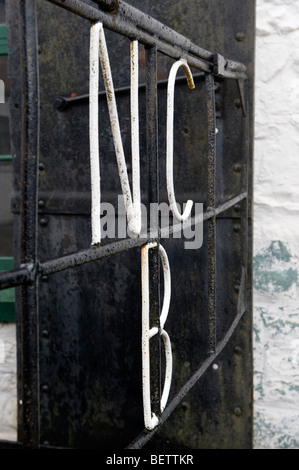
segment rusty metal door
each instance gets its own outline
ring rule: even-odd
[[[252,448],[251,240],[253,79],[255,2],[251,0],[190,0],[138,1],[11,0],[7,6],[11,93],[11,130],[14,159],[14,191],[12,203],[15,221],[15,270],[0,275],[1,287],[17,286],[16,299],[18,346],[19,442],[26,447],[164,449]],[[203,209],[201,223],[192,212],[194,244],[187,230],[184,238],[171,228],[164,233],[157,214],[154,234],[146,231],[143,237],[123,236],[119,223],[125,216],[119,203],[123,190],[115,155],[105,69],[100,73],[98,97],[98,128],[101,180],[101,200],[116,211],[110,218],[103,212],[102,230],[111,235],[92,246],[90,146],[89,116],[91,25],[101,23],[107,46],[118,112],[119,125],[129,184],[134,180],[131,121],[130,44],[138,40],[139,93],[140,198],[149,216],[151,205],[168,204],[166,159],[169,73],[174,63],[183,60],[176,76],[173,141],[173,177],[176,200],[181,206],[189,199]],[[142,334],[143,278],[142,250],[148,246],[150,325],[153,335],[150,345],[150,411],[157,421],[145,429]],[[171,295],[165,328],[160,316],[166,289],[165,265],[160,262],[159,245],[166,251],[171,277]],[[165,387],[165,367],[172,372],[165,409],[161,412],[161,395]],[[184,72],[188,65],[194,81],[194,90],[188,89]]]

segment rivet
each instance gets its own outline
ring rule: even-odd
[[[239,224],[234,224],[233,228],[234,232],[238,233],[239,232],[241,227],[240,226]]]
[[[239,173],[241,170],[241,164],[239,163],[235,163],[233,167],[234,171]]]
[[[237,354],[241,354],[242,350],[241,347],[237,346],[234,348],[234,352]]]
[[[234,287],[234,291],[238,293],[240,289],[240,285],[236,284]]]
[[[235,37],[238,42],[242,42],[245,38],[245,36],[244,32],[240,31],[236,33]]]
[[[242,412],[242,411],[240,407],[235,407],[234,412],[235,415],[237,416],[241,416]]]
[[[187,410],[188,406],[189,405],[185,402],[183,402],[181,403],[181,407],[185,412]]]
[[[238,204],[237,203],[234,207],[234,211],[238,213],[240,212],[240,205]]]
[[[43,228],[44,227],[48,225],[48,219],[43,217],[43,218],[40,219],[40,224]]]
[[[214,370],[218,370],[219,367],[218,364],[213,364],[213,366],[212,366]]]
[[[234,100],[234,104],[239,110],[241,107],[241,103],[240,99],[236,99]]]
[[[46,329],[45,328],[42,332],[42,337],[47,339],[48,337],[49,339],[49,331]]]
[[[39,169],[40,171],[44,171],[45,167],[44,163],[39,163]]]
[[[41,281],[45,283],[48,282],[48,276],[42,276],[41,279]]]
[[[49,386],[47,384],[43,384],[42,386],[41,384],[41,391],[45,393],[49,392]]]
[[[61,111],[61,110],[65,109],[66,105],[66,100],[61,97],[57,97],[59,98],[56,98],[54,102],[54,106],[57,110]]]
[[[39,208],[44,208],[45,204],[46,203],[42,200],[39,200],[38,203]]]

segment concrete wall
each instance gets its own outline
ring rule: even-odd
[[[299,189],[297,182],[299,171],[299,54],[299,9],[298,0],[257,0],[256,77],[255,159],[254,252],[254,364],[255,384],[254,417],[254,447],[259,448],[299,448],[299,313],[298,288],[299,244]],[[0,325],[0,340],[5,341],[5,363],[0,363],[0,439],[16,439],[16,382],[15,325]]]
[[[299,224],[299,188],[298,184],[299,168],[299,53],[298,45],[299,37],[299,7],[298,0],[257,0],[256,49],[255,134],[255,189],[254,222],[254,305],[255,411],[255,448],[299,448],[299,302],[298,298]]]

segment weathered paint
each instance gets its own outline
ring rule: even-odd
[[[268,247],[255,255],[254,260],[254,284],[256,288],[270,292],[275,292],[288,291],[298,279],[297,269],[292,268],[291,256],[286,246],[280,241],[272,241]]]
[[[17,436],[16,428],[17,416],[17,407],[16,405],[17,401],[16,378],[16,346],[15,323],[2,323],[0,326],[0,340],[4,345],[4,349],[5,355],[4,360],[0,362],[0,408],[1,412],[0,419],[0,439],[11,440],[16,440]]]
[[[298,408],[299,394],[299,323],[298,258],[299,251],[298,236],[299,223],[298,186],[297,182],[299,169],[298,156],[299,145],[298,92],[298,29],[299,13],[297,0],[257,0],[256,19],[256,79],[255,102],[255,160],[254,251],[254,371],[255,384],[254,405],[254,447],[259,448],[299,448],[299,412]]]
[[[254,260],[254,285],[255,289],[254,300],[255,311],[254,332],[254,381],[255,385],[254,442],[256,448],[299,448],[299,413],[298,409],[299,389],[299,375],[298,371],[299,359],[299,307],[298,296],[299,292],[298,275],[298,248],[294,254],[291,248],[292,244],[279,241],[273,241],[257,250]]]

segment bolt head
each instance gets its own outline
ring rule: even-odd
[[[43,228],[44,227],[48,225],[48,219],[43,217],[40,219],[40,224]]]
[[[242,42],[245,38],[245,36],[244,32],[240,31],[236,33],[235,37],[238,42]]]
[[[233,168],[235,172],[238,172],[238,174],[241,170],[241,165],[240,163],[236,163]]]

